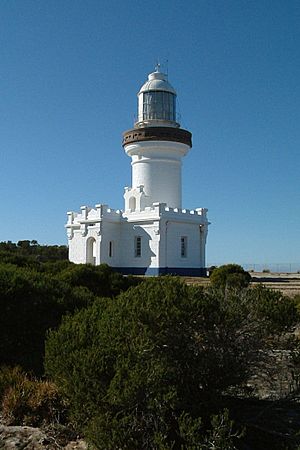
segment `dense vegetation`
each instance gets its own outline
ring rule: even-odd
[[[46,347],[46,369],[70,402],[71,417],[99,449],[149,449],[214,448],[207,446],[210,438],[204,430],[209,430],[211,416],[222,414],[222,409],[227,407],[233,396],[247,391],[247,381],[256,373],[258,365],[261,372],[269,368],[269,352],[282,349],[286,344],[285,333],[299,318],[294,302],[284,298],[279,294],[259,288],[242,291],[227,291],[189,287],[176,278],[148,279],[137,287],[122,294],[112,302],[100,298],[91,306],[64,320],[58,331],[50,333]],[[229,434],[222,437],[227,444],[233,444],[233,437]]]
[[[105,265],[95,267],[87,265],[75,265],[62,258],[65,248],[48,246],[44,248],[34,242],[29,245],[5,243],[0,244],[0,248],[5,249],[0,256],[0,303],[1,307],[0,324],[0,363],[12,366],[18,365],[40,376],[43,372],[44,345],[46,332],[49,328],[54,329],[60,324],[62,316],[73,313],[77,310],[92,304],[97,295],[111,298],[139,281],[134,278],[124,277]],[[44,263],[39,259],[36,255],[43,255]]]
[[[23,240],[16,243],[10,241],[6,242],[0,242],[0,261],[3,262],[16,264],[20,266],[38,266],[39,262],[68,260],[68,248],[65,246],[57,246],[41,245],[35,240]]]
[[[0,243],[0,391],[1,413],[6,423],[36,425],[52,422],[71,424],[98,449],[146,450],[193,449],[296,449],[299,444],[298,429],[293,426],[291,416],[297,418],[300,411],[294,399],[298,392],[300,373],[300,351],[299,340],[293,331],[300,318],[296,300],[283,297],[280,293],[259,287],[250,289],[248,274],[234,264],[214,270],[211,287],[187,286],[179,278],[165,277],[145,280],[122,276],[106,266],[73,265],[66,260],[60,247],[44,249],[33,240],[28,244]],[[286,411],[281,410],[283,400],[291,402]],[[274,425],[274,414],[269,419],[270,411],[276,411],[278,421]],[[45,374],[43,369],[44,349],[46,335]],[[256,422],[263,417],[263,424]]]

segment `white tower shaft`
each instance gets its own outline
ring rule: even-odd
[[[181,158],[189,151],[189,145],[177,142],[159,141],[145,141],[130,144],[126,146],[125,150],[128,156],[132,157],[132,188],[138,188],[142,186],[146,197],[144,202],[144,206],[150,206],[155,202],[165,203],[172,208],[181,208]]]

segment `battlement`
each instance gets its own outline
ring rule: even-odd
[[[168,220],[198,222],[203,224],[207,223],[207,208],[198,208],[191,210],[187,209],[173,208],[169,207],[164,203],[155,202],[150,206],[145,207],[142,211],[126,211],[121,215],[125,218],[130,221],[165,218]]]
[[[128,212],[124,213],[122,210],[109,208],[107,204],[97,204],[94,208],[87,206],[81,206],[81,212],[74,212],[72,211],[67,213],[68,218],[66,227],[75,226],[79,226],[82,224],[90,224],[97,223],[106,218],[107,219],[119,220],[123,217],[133,216],[138,217],[145,218],[148,216],[156,216],[160,217],[165,215],[170,216],[170,215],[174,218],[184,215],[192,218],[193,217],[200,216],[205,222],[207,219],[207,208],[198,208],[190,210],[188,209],[172,208],[163,203],[156,202],[151,205],[153,206],[145,207],[143,211]]]
[[[188,209],[172,208],[165,206],[164,211],[173,213],[177,214],[196,215],[201,216],[204,218],[206,218],[208,209],[206,208],[198,208],[191,210]]]
[[[66,227],[74,225],[79,225],[83,223],[95,223],[99,222],[104,218],[108,218],[119,219],[122,215],[123,210],[117,210],[110,208],[105,204],[97,204],[94,208],[87,206],[81,206],[81,212],[67,212],[68,219]]]

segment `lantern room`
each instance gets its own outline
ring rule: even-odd
[[[176,121],[176,92],[167,80],[167,76],[159,70],[159,66],[157,66],[156,71],[149,74],[147,82],[143,85],[138,93],[138,119],[134,126],[138,128],[153,126],[160,126],[179,127],[180,125]]]

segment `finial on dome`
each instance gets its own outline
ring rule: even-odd
[[[158,61],[155,66],[155,72],[160,72],[161,64],[158,62],[160,61]]]

